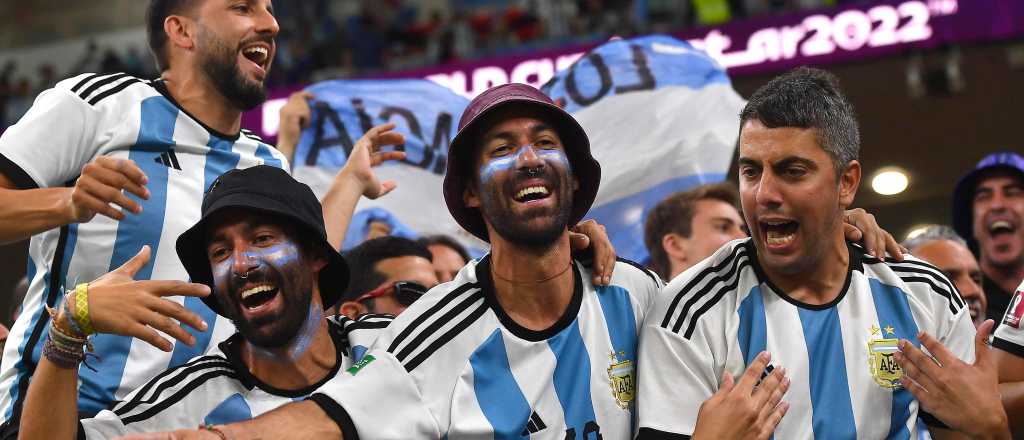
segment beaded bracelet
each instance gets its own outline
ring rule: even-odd
[[[76,369],[85,359],[85,355],[84,351],[70,352],[61,349],[49,338],[43,346],[43,356],[58,367],[64,369]]]

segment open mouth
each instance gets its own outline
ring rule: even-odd
[[[1007,220],[998,220],[990,222],[988,229],[990,236],[995,237],[1002,234],[1012,234],[1016,232],[1017,226],[1011,222]]]
[[[270,57],[270,47],[265,43],[257,43],[243,48],[241,52],[242,56],[253,63],[262,70],[266,70],[267,64]]]
[[[547,198],[550,194],[550,190],[543,186],[530,186],[521,189],[515,194],[514,199],[516,202],[523,203]]]
[[[276,286],[268,283],[264,283],[245,289],[241,294],[241,305],[247,309],[255,309],[271,301],[277,294],[279,290]]]
[[[764,233],[764,238],[767,245],[774,247],[780,247],[785,246],[791,243],[795,240],[797,231],[799,226],[799,222],[786,220],[770,220],[759,222],[762,230]]]

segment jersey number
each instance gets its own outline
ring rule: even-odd
[[[604,440],[601,434],[599,425],[594,421],[590,421],[585,424],[581,439],[581,440]],[[565,436],[565,440],[576,440],[577,438],[575,428],[570,428],[566,430]],[[593,439],[591,439],[590,434],[594,434]]]

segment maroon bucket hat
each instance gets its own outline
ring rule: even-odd
[[[594,201],[599,186],[601,173],[600,164],[591,156],[589,140],[584,130],[572,116],[554,103],[549,97],[539,90],[529,85],[514,83],[490,88],[472,100],[461,117],[458,132],[450,144],[447,160],[447,168],[443,184],[444,197],[450,212],[459,225],[480,239],[489,242],[486,225],[479,210],[465,206],[463,195],[467,184],[474,177],[471,170],[477,149],[473,143],[489,121],[487,117],[499,109],[514,106],[528,107],[541,111],[547,123],[554,127],[562,141],[574,175],[579,181],[579,189],[575,191],[572,202],[570,225],[576,224],[586,215]]]

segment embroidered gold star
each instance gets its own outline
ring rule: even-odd
[[[872,325],[871,329],[870,330],[872,335],[880,335],[880,328],[876,325]]]
[[[890,335],[894,335],[895,333],[895,332],[894,328],[890,325],[885,327],[885,332]]]

